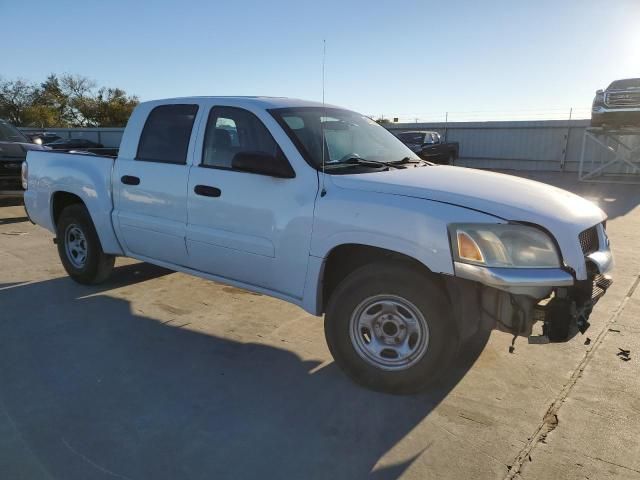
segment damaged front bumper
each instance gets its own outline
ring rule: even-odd
[[[612,284],[610,273],[613,267],[613,258],[607,244],[606,248],[585,256],[588,274],[586,280],[577,280],[570,269],[552,268],[545,269],[493,268],[454,262],[455,276],[446,281],[451,298],[465,298],[471,301],[453,302],[454,313],[462,338],[470,336],[478,329],[497,329],[518,336],[529,337],[532,342],[565,341],[574,336],[578,331],[584,333],[589,326],[589,317],[594,306]],[[538,320],[543,322],[542,335],[532,336],[533,326]]]

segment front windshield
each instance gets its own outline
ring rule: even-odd
[[[4,121],[0,121],[0,141],[12,142],[29,143],[31,142],[18,130],[12,125]]]
[[[420,158],[388,131],[369,118],[351,111],[333,108],[310,107],[274,109],[270,111],[310,161],[318,168],[322,168],[323,148],[326,171],[353,163],[353,160],[390,163],[414,161],[419,162]],[[322,140],[324,131],[324,143]]]

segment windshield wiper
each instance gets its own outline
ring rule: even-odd
[[[396,161],[391,163],[395,165],[400,165],[408,163],[421,163],[427,165],[433,165],[432,163],[422,159],[415,160],[409,157],[403,157],[400,161]]]
[[[393,168],[398,169],[405,168],[398,165],[394,163],[389,162],[385,162],[357,157],[354,156],[347,159],[339,162],[339,163],[343,164],[354,165],[364,165],[371,164],[388,167],[389,168]]]

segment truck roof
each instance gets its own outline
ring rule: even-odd
[[[153,105],[157,105],[186,102],[212,101],[219,100],[227,105],[233,105],[241,107],[245,107],[250,106],[264,109],[279,108],[302,107],[323,107],[322,102],[317,102],[291,98],[283,97],[255,96],[192,96],[190,97],[180,97],[161,99],[142,102],[142,104]],[[342,107],[326,104],[324,106],[330,108],[342,108]]]

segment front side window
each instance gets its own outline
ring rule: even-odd
[[[308,162],[320,170],[324,161],[327,171],[350,164],[355,161],[392,162],[420,161],[419,157],[390,132],[369,118],[351,111],[333,108],[311,107],[272,109],[271,113],[290,136]]]
[[[261,121],[252,113],[244,109],[233,107],[215,107],[211,110],[207,124],[203,148],[202,166],[231,169],[233,158],[239,153],[262,153],[273,157],[283,155],[274,139]]]
[[[186,104],[174,104],[155,107],[149,114],[142,132],[138,148],[136,159],[141,160],[165,163],[185,164],[193,125],[198,108],[198,105]]]

